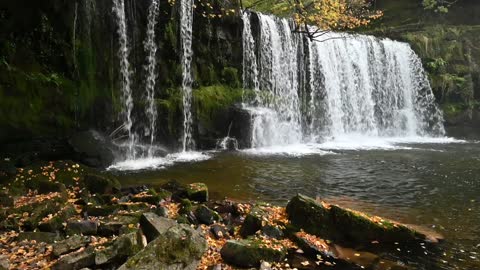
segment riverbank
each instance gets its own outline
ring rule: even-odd
[[[122,188],[115,176],[69,161],[58,161],[38,164],[5,173],[2,177],[0,239],[0,269],[81,269],[85,267],[93,269],[149,269],[153,266],[169,269],[222,269],[236,267],[260,267],[264,269],[311,269],[324,266],[342,269],[409,269],[408,265],[392,260],[387,255],[389,250],[402,250],[402,256],[432,248],[437,249],[437,243],[442,237],[387,220],[325,203],[300,195],[293,197],[286,208],[258,202],[240,202],[233,200],[210,200],[207,185],[197,183],[186,185],[172,180],[154,187],[143,186]]]

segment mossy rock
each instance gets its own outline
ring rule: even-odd
[[[291,199],[286,208],[287,213],[291,222],[298,230],[303,229],[305,232],[319,236],[322,238],[332,240],[340,243],[344,243],[356,245],[368,245],[373,241],[378,241],[383,244],[392,244],[396,242],[403,243],[417,243],[421,241],[438,241],[438,240],[405,225],[379,217],[371,216],[366,214],[317,201],[309,197],[302,195],[298,195]]]
[[[26,240],[30,241],[34,240],[38,242],[51,243],[55,241],[63,240],[62,239],[62,238],[59,234],[55,233],[45,232],[20,232],[17,238],[17,241],[21,241]]]
[[[200,205],[195,209],[194,214],[199,223],[209,225],[218,222],[222,220],[221,216],[215,211],[211,209],[204,205]]]
[[[186,186],[186,190],[188,198],[191,200],[199,202],[207,202],[209,198],[208,193],[208,188],[206,184],[202,183],[193,183]]]
[[[253,235],[258,231],[262,229],[265,218],[267,215],[266,211],[264,210],[259,206],[254,206],[249,213],[245,218],[244,222],[240,230],[240,235],[245,238],[251,235]]]
[[[111,176],[102,175],[96,174],[87,174],[84,176],[84,180],[86,188],[92,193],[103,194],[110,194],[118,192],[121,188],[121,184],[119,182],[115,177]]]
[[[194,270],[198,265],[203,255],[207,249],[207,243],[204,237],[201,233],[186,225],[180,224],[176,224],[162,233],[154,240],[147,245],[144,249],[128,259],[126,263],[121,266],[118,270],[125,270],[134,269],[138,270],[161,269],[181,269]]]
[[[262,261],[273,262],[279,262],[283,260],[288,252],[283,247],[277,248],[264,244],[262,244],[261,240],[249,239],[244,240],[229,240],[222,248],[220,252],[223,260],[227,263],[235,266],[248,268],[253,267],[258,267]]]

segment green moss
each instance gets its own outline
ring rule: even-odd
[[[194,90],[194,104],[198,120],[202,122],[206,127],[213,127],[213,119],[217,118],[219,114],[223,114],[229,107],[238,102],[242,101],[243,90],[222,85],[215,85],[213,86],[203,87],[199,89]]]
[[[222,83],[229,86],[233,88],[237,88],[241,87],[240,80],[238,75],[238,71],[236,68],[230,67],[224,67],[223,71],[222,72]]]

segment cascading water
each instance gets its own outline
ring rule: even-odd
[[[255,91],[256,95],[255,102],[246,102],[246,109],[252,112],[252,148],[303,143],[316,143],[348,137],[409,138],[444,135],[442,112],[436,106],[433,94],[419,58],[407,44],[386,39],[382,40],[369,36],[328,33],[321,42],[307,40],[301,33],[293,33],[293,23],[288,20],[257,13],[259,33],[252,33],[251,16],[248,12],[242,18],[244,22],[243,38],[244,50],[244,69],[244,85],[248,88],[254,87],[257,80],[259,84],[259,91]],[[257,71],[250,69],[255,68],[254,61],[258,61]]]
[[[192,128],[193,122],[191,108],[192,110],[192,84],[193,80],[192,78],[191,63],[193,54],[192,47],[193,10],[193,0],[180,0],[180,31],[181,53],[182,77],[183,111],[184,116],[183,127],[183,136],[182,140],[183,152],[189,151],[195,149],[195,145],[192,134]]]
[[[123,122],[123,129],[128,133],[127,146],[127,159],[135,159],[136,154],[135,151],[136,136],[132,129],[133,122],[132,117],[133,102],[131,86],[131,73],[129,59],[128,61],[129,51],[126,21],[124,0],[113,0],[113,12],[116,17],[118,26],[117,31],[119,38],[119,45],[118,55],[120,59],[120,69],[121,85],[123,106],[122,110]]]
[[[146,113],[149,123],[147,132],[148,132],[150,139],[150,145],[148,148],[148,156],[153,158],[153,151],[156,132],[157,111],[155,101],[155,85],[157,76],[156,71],[156,53],[158,48],[155,39],[155,27],[157,23],[159,12],[159,0],[153,0],[149,8],[147,30],[147,36],[144,44],[144,48],[147,53],[147,63],[144,67],[147,75],[146,82]]]
[[[299,65],[298,67],[299,42],[301,42],[301,36],[292,34],[289,21],[272,16],[259,14],[260,33],[258,46],[255,46],[255,42],[251,30],[249,13],[245,13],[242,18],[244,23],[243,39],[244,51],[244,63],[250,66],[244,68],[244,84],[248,87],[252,87],[255,91],[255,98],[245,102],[252,115],[252,148],[274,145],[281,145],[297,143],[302,140],[301,125],[301,118],[299,104],[298,90],[299,84],[298,75]],[[253,51],[258,47],[258,52]]]

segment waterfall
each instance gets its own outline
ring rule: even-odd
[[[118,26],[117,31],[119,38],[119,45],[118,55],[120,59],[120,70],[121,84],[123,108],[122,107],[123,127],[128,134],[127,145],[127,159],[134,159],[136,155],[135,150],[136,136],[132,129],[133,122],[132,117],[133,102],[131,86],[131,71],[130,64],[128,59],[129,53],[125,12],[124,0],[113,0],[113,11],[116,17]]]
[[[244,72],[244,84],[251,85],[256,89],[258,84],[259,91],[254,91],[255,97],[252,102],[246,104],[252,115],[252,148],[273,145],[281,145],[297,143],[301,141],[301,120],[298,91],[299,85],[298,66],[299,43],[302,37],[292,33],[289,21],[272,16],[259,14],[260,31],[258,44],[254,44],[254,39],[251,33],[250,15],[244,14],[243,18],[244,24],[244,43],[244,63],[250,64],[248,72]],[[258,66],[255,64],[258,58]],[[254,49],[258,48],[257,53]]]
[[[253,148],[300,143],[319,143],[329,139],[359,136],[398,138],[407,137],[440,136],[444,134],[442,114],[435,103],[435,99],[420,60],[408,44],[387,39],[379,39],[371,36],[330,33],[322,37],[324,41],[320,42],[304,39],[302,34],[293,32],[293,22],[265,14],[255,14],[258,18],[258,33],[252,33],[252,15],[246,12],[242,18],[244,23],[243,37],[244,59],[244,86],[251,89],[258,80],[259,91],[255,91],[258,102],[247,102],[245,106],[252,114],[252,140],[251,144]]]
[[[159,12],[159,0],[152,0],[148,13],[147,35],[144,44],[144,48],[147,53],[147,63],[144,68],[147,74],[146,83],[146,113],[149,124],[147,129],[150,139],[150,145],[148,149],[148,156],[153,157],[153,149],[156,132],[157,110],[155,102],[155,85],[157,77],[156,70],[157,61],[156,60],[157,45],[155,41],[155,27],[157,23]]]
[[[181,53],[182,77],[183,110],[184,117],[183,126],[183,139],[182,137],[183,152],[189,151],[195,149],[195,143],[192,134],[193,125],[192,112],[192,81],[193,83],[191,65],[193,53],[192,48],[192,39],[193,17],[193,0],[180,0],[180,31]]]

